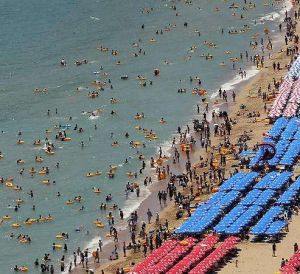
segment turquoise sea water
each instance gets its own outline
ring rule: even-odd
[[[227,8],[232,2],[213,0],[194,1],[192,6],[176,0],[177,11],[170,8],[174,3],[168,1],[132,0],[128,1],[112,0],[19,1],[13,0],[0,0],[0,131],[0,151],[6,156],[0,162],[0,177],[14,177],[14,184],[22,186],[23,192],[17,192],[0,184],[0,216],[11,215],[13,219],[0,225],[0,261],[0,273],[8,273],[14,264],[30,266],[30,273],[40,273],[32,268],[34,259],[42,257],[44,253],[50,253],[56,265],[63,252],[52,252],[51,244],[58,241],[54,236],[66,230],[71,235],[68,244],[70,254],[78,246],[84,246],[107,231],[96,229],[92,222],[97,218],[105,220],[105,215],[96,208],[110,192],[114,201],[128,214],[139,201],[132,199],[125,201],[124,189],[128,178],[125,173],[129,171],[138,171],[141,164],[137,157],[136,150],[129,147],[130,140],[137,140],[146,143],[146,148],[140,149],[147,159],[154,154],[159,146],[166,143],[179,125],[184,125],[195,115],[195,106],[200,97],[191,96],[191,89],[197,86],[189,81],[189,76],[200,76],[204,87],[211,94],[237,74],[224,51],[230,50],[235,58],[247,49],[250,56],[249,40],[254,33],[261,32],[266,27],[277,29],[275,22],[283,5],[273,7],[264,5],[273,1],[254,1],[257,8],[242,12],[245,20],[239,20],[240,10],[236,10],[237,16],[232,16],[233,10]],[[72,129],[66,131],[72,142],[55,141],[55,132],[46,135],[45,130],[59,124],[72,124]],[[97,80],[107,81],[108,77],[112,80],[113,89],[106,87],[96,99],[87,98],[88,91],[96,90],[90,83]],[[47,136],[57,148],[55,155],[49,156],[39,147],[33,147],[34,139],[43,139]],[[50,214],[55,218],[53,222],[27,226],[23,224],[26,218]],[[146,141],[142,133],[133,128],[137,125],[154,130],[160,138],[155,141]],[[9,239],[10,232],[30,235],[33,242],[29,245],[20,245],[16,239]],[[27,171],[32,167],[39,169],[43,166],[49,167],[51,174],[44,176],[36,175],[31,177]],[[239,35],[227,35],[229,29],[241,29],[244,24],[248,24],[252,30]],[[81,111],[92,111],[98,108],[104,109],[100,116],[92,120],[86,115],[81,115]],[[119,165],[114,179],[109,179],[105,176],[110,164]],[[83,196],[83,203],[66,206],[65,201],[79,195]],[[96,50],[100,45],[120,51],[118,56]],[[144,75],[148,78],[147,87],[141,87],[135,79],[138,75]],[[17,213],[10,206],[20,197],[25,201]],[[102,170],[103,175],[89,179],[85,177],[86,172]],[[147,53],[138,57],[132,55],[139,50],[131,45],[135,42]],[[48,87],[48,94],[34,94],[33,89]],[[145,119],[137,121],[132,118],[138,112],[145,112]],[[18,131],[22,131],[21,139],[25,141],[25,145],[16,145]],[[210,53],[214,56],[213,60],[207,61],[199,55]],[[22,228],[13,231],[10,225],[17,222],[22,223]],[[72,130],[76,123],[85,130],[82,134]],[[89,63],[76,67],[74,61],[87,59]],[[35,163],[34,159],[37,154],[45,158],[42,164]],[[48,178],[57,184],[46,186],[40,182]],[[272,12],[274,17],[259,23],[259,18],[264,17]],[[98,196],[92,192],[92,187],[99,187],[103,192]],[[155,31],[164,29],[170,24],[170,30],[156,36]],[[203,41],[214,42],[218,48],[208,48]],[[108,100],[112,97],[117,98],[120,102],[112,106]],[[92,73],[100,71],[100,65],[109,77]],[[160,77],[153,77],[154,68],[160,68]],[[178,88],[187,88],[187,94],[177,94]],[[16,159],[25,159],[25,165],[17,166]],[[120,148],[112,148],[111,143],[117,140],[120,144]],[[67,62],[67,67],[61,67],[59,63],[63,57]],[[75,227],[84,226],[83,232],[75,233]],[[149,14],[140,12],[145,8],[154,8]],[[125,82],[119,78],[125,73],[130,79]],[[169,123],[162,125],[158,122],[162,116]],[[236,67],[247,68],[247,63],[239,62]],[[23,166],[26,170],[22,176],[18,172]],[[28,194],[31,189],[35,193],[32,200]],[[195,52],[188,52],[192,45],[196,46]],[[83,213],[78,210],[82,204],[86,209]],[[221,61],[225,61],[227,65],[223,67],[218,66]],[[128,165],[122,162],[131,155]],[[57,161],[62,166],[58,169],[54,168]],[[89,87],[77,92],[76,87]],[[127,132],[131,135],[127,140],[123,135]],[[150,43],[150,38],[155,38],[158,42]],[[85,142],[85,148],[81,148],[80,141]],[[146,196],[148,192],[144,188],[141,193]],[[234,1],[241,6],[244,1]],[[202,32],[200,38],[195,30]],[[112,117],[111,110],[118,113]],[[188,28],[184,27],[184,22],[188,22]],[[153,80],[153,85],[149,86],[149,80]],[[46,115],[49,108],[52,115]],[[109,138],[112,131],[115,138]],[[116,65],[116,61],[121,61],[121,65]],[[62,196],[56,197],[58,190]],[[224,35],[220,34],[224,27]],[[95,123],[99,129],[94,129]],[[32,210],[34,204],[37,210]],[[181,15],[175,16],[176,11]]]

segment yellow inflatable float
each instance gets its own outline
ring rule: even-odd
[[[19,145],[26,143],[25,142],[24,140],[23,140],[19,140],[15,143]]]
[[[57,234],[59,235],[56,235],[56,239],[63,240],[65,239],[65,236],[61,234]]]
[[[30,269],[29,268],[25,266],[20,266],[22,267],[18,267],[18,271],[25,272],[26,272]]]
[[[101,190],[98,188],[99,189],[95,188],[93,190],[94,193],[99,194],[101,193]]]
[[[14,223],[10,226],[13,228],[18,228],[22,226],[18,223]]]
[[[21,239],[18,241],[22,244],[24,244],[28,243],[28,240],[27,239]]]
[[[38,156],[35,160],[36,163],[42,163],[43,162],[43,158],[39,157]]]
[[[133,177],[134,175],[134,173],[132,172],[128,172],[125,174],[129,177]]]
[[[86,177],[89,177],[87,178],[92,177],[96,175],[92,172],[88,172],[86,175]]]
[[[108,234],[104,235],[107,237],[113,237],[113,234],[106,233]]]
[[[139,120],[143,118],[143,116],[141,115],[135,115],[134,118],[135,120]]]
[[[20,160],[17,160],[17,164],[24,164],[26,162],[22,159],[18,159]]]
[[[45,175],[46,174],[46,170],[45,169],[41,169],[38,173],[40,175]]]
[[[96,223],[96,227],[99,228],[104,228],[106,226],[102,223]]]
[[[7,187],[14,187],[13,183],[11,182],[6,182],[5,185]]]
[[[17,186],[15,186],[14,189],[16,191],[21,191],[23,189],[21,187]]]

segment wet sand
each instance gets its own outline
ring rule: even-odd
[[[282,67],[290,61],[290,56],[286,56],[285,52],[286,46],[282,46],[283,52],[279,53],[274,53],[270,60],[265,61],[265,65],[255,77],[248,81],[234,88],[237,93],[236,101],[234,104],[229,94],[229,103],[225,103],[219,106],[222,110],[228,110],[229,116],[238,122],[233,128],[232,133],[230,137],[233,144],[241,134],[246,130],[252,139],[248,142],[249,147],[261,142],[263,134],[271,127],[264,118],[267,118],[267,114],[264,110],[264,102],[255,95],[260,87],[266,92],[268,84],[273,82],[274,77],[277,81],[286,74],[287,70],[285,67],[280,71],[273,72],[272,64],[274,61],[280,62]],[[292,245],[299,239],[300,233],[297,229],[300,222],[300,217],[293,215],[293,221],[290,225],[290,231],[287,236],[278,245],[278,253],[277,257],[272,257],[271,251],[271,245],[267,243],[258,243],[242,242],[237,246],[240,250],[237,258],[232,261],[238,260],[238,268],[236,268],[235,263],[228,263],[221,271],[221,273],[275,273],[280,267],[280,262],[282,257],[287,258],[292,254]],[[146,211],[150,206],[154,216],[156,211],[159,211],[160,220],[168,219],[169,224],[169,228],[174,228],[180,225],[183,221],[182,219],[176,220],[175,215],[178,208],[173,202],[169,202],[166,207],[160,208],[157,197],[158,190],[167,188],[167,179],[152,185],[151,190],[152,194],[141,204],[138,210],[139,222],[146,219]],[[101,273],[101,269],[106,273],[115,273],[118,267],[129,267],[132,262],[136,263],[143,259],[143,252],[135,253],[127,250],[127,257],[123,258],[122,245],[123,241],[128,242],[128,230],[123,230],[119,236],[119,253],[120,259],[115,261],[108,261],[107,259],[114,245],[110,244],[106,246],[100,255],[101,261],[100,265],[91,265],[90,268],[97,268],[96,273]],[[190,156],[192,164],[199,162],[199,156],[206,158],[210,152],[206,153],[197,144]],[[175,174],[185,172],[183,154],[181,154],[181,163],[175,166],[170,163],[171,169]],[[247,118],[246,114],[253,111],[260,112],[261,116],[260,118],[261,122],[252,122],[253,118]],[[226,167],[226,177],[232,168],[231,166],[237,162],[233,160],[228,160]],[[224,137],[212,137],[212,146],[217,145]],[[85,273],[85,270],[79,269],[71,271],[74,273]],[[201,195],[202,200],[207,199],[210,194]],[[153,223],[147,230],[152,230],[156,228]],[[240,104],[246,105],[246,109],[240,110]],[[272,101],[268,101],[267,106],[271,107]],[[189,187],[184,192],[186,195],[189,191]],[[195,136],[196,140],[198,140],[196,133]],[[251,99],[248,94],[252,94]],[[213,108],[212,103],[209,108]],[[296,171],[295,175],[300,174]],[[240,115],[236,114],[240,111]]]

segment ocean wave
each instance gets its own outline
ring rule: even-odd
[[[156,152],[157,153],[159,154],[160,146],[161,148],[163,153],[162,154],[168,157],[172,154],[171,153],[170,150],[172,145],[172,141],[170,140],[168,140],[162,143],[158,146],[157,145]]]
[[[258,21],[263,24],[265,20],[266,21],[274,21],[282,16],[277,12],[272,12],[268,14],[259,18]]]
[[[151,195],[151,191],[146,187],[141,187],[140,190],[140,197],[134,197],[136,198],[130,197],[125,201],[123,209],[122,208],[124,215],[124,219],[128,218],[132,212],[133,212],[138,209],[141,203],[145,200]]]
[[[99,21],[100,19],[98,17],[90,16],[90,19],[94,21]]]
[[[95,120],[99,118],[101,116],[94,115],[90,115],[89,118],[91,120]]]
[[[226,91],[233,90],[237,84],[239,84],[244,81],[246,81],[253,77],[259,73],[259,69],[258,71],[255,66],[252,66],[252,67],[246,70],[247,76],[246,78],[241,78],[241,76],[239,75],[237,75],[229,81],[221,85],[221,89]],[[213,99],[217,97],[218,95],[218,91],[217,91],[213,93],[210,98]]]

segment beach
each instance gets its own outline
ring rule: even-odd
[[[232,118],[238,120],[231,134],[231,138],[237,139],[243,131],[247,131],[251,137],[249,144],[251,146],[261,142],[262,137],[270,128],[262,99],[256,95],[260,87],[265,90],[270,82],[274,79],[279,79],[287,73],[286,67],[279,71],[274,71],[272,65],[274,61],[285,65],[290,62],[290,57],[286,55],[282,39],[281,45],[277,51],[273,53],[271,57],[265,64],[259,73],[245,83],[240,84],[234,88],[237,92],[236,103],[231,103],[225,105]],[[297,225],[299,221],[298,216],[294,216],[287,235],[278,245],[278,255],[270,260],[271,254],[271,244],[267,243],[252,243],[247,241],[243,242],[238,245],[239,252],[237,258],[220,270],[220,273],[276,273],[280,267],[281,258],[289,258],[293,252],[292,247],[298,238]],[[124,267],[129,269],[132,262],[137,263],[145,257],[140,253],[129,253],[126,258],[124,257],[117,261],[105,263],[97,269],[100,271],[95,273],[101,273],[100,269],[107,273],[115,273],[116,269]],[[175,218],[178,207],[172,203],[160,211],[160,215],[161,219],[168,219],[171,228],[178,227],[182,221]],[[245,115],[250,112],[258,112],[261,114],[259,122],[255,122],[250,118]],[[192,154],[191,159],[196,162],[202,153],[197,148]],[[212,145],[217,145],[221,138],[212,138]],[[236,161],[229,161],[226,173],[233,169],[229,167]],[[246,105],[246,109],[240,115],[240,105]],[[204,202],[210,194],[200,196]],[[267,109],[271,106],[273,99],[267,102]],[[154,224],[149,230],[157,228]],[[238,260],[238,268],[234,261]],[[295,177],[299,174],[296,170]],[[181,172],[185,171],[181,166]]]
[[[267,51],[263,69],[257,70],[254,63],[245,60],[245,49],[249,47],[247,39],[240,38],[241,47],[234,48],[230,37],[222,39],[221,28],[211,41],[206,41],[209,30],[201,30],[201,41],[195,25],[184,27],[186,16],[196,16],[197,12],[190,3],[179,3],[175,12],[171,2],[166,5],[156,5],[153,10],[144,7],[137,21],[133,20],[128,23],[135,30],[137,23],[145,22],[146,33],[134,35],[137,45],[139,36],[143,35],[144,45],[137,47],[130,42],[115,55],[109,51],[119,48],[115,36],[124,41],[129,34],[125,32],[111,37],[108,54],[98,44],[97,59],[94,50],[88,53],[82,48],[77,56],[79,61],[90,55],[95,61],[74,65],[70,63],[75,54],[67,53],[54,58],[65,58],[68,62],[66,68],[51,64],[54,71],[50,78],[56,76],[52,83],[57,87],[46,85],[42,70],[34,85],[39,87],[37,93],[29,99],[17,99],[15,112],[11,112],[8,90],[20,89],[20,77],[7,75],[3,94],[1,151],[4,155],[1,178],[14,177],[14,185],[21,185],[25,192],[8,192],[6,187],[2,192],[4,204],[1,214],[13,215],[13,220],[3,224],[3,240],[13,252],[4,255],[8,260],[0,268],[11,269],[14,264],[29,265],[33,273],[38,273],[38,267],[32,267],[34,259],[49,251],[55,265],[61,264],[61,256],[65,256],[65,271],[73,259],[72,253],[81,245],[82,251],[89,248],[89,268],[97,268],[96,273],[115,273],[118,267],[129,267],[132,262],[138,263],[144,256],[141,252],[128,251],[124,259],[122,249],[123,242],[129,243],[128,234],[128,219],[133,211],[137,211],[139,229],[142,221],[147,222],[147,209],[151,209],[153,216],[151,224],[146,227],[147,233],[160,227],[154,223],[156,211],[162,223],[167,219],[170,232],[182,224],[183,220],[174,218],[179,207],[169,200],[165,206],[160,206],[157,196],[159,191],[167,189],[169,173],[167,179],[157,180],[157,173],[165,173],[168,165],[172,174],[179,175],[186,172],[187,153],[180,152],[180,162],[173,164],[174,150],[171,139],[176,138],[176,149],[181,150],[177,127],[182,127],[183,140],[194,136],[196,143],[192,145],[189,157],[192,164],[211,161],[211,153],[225,137],[218,134],[210,137],[206,152],[200,144],[199,133],[193,133],[193,119],[202,119],[202,112],[207,113],[207,119],[211,121],[212,109],[217,112],[226,111],[234,122],[230,136],[233,143],[245,130],[250,137],[249,146],[260,143],[263,135],[270,127],[261,97],[256,97],[260,86],[264,91],[274,78],[279,81],[287,72],[286,68],[273,72],[272,62],[280,62],[282,66],[290,61],[290,57],[285,55],[284,32],[279,34],[277,16],[284,18],[284,2],[280,2],[280,7],[260,6],[261,10],[271,10],[273,15],[261,20],[253,12],[251,19],[254,36],[257,26],[262,39],[269,40],[263,31],[268,27],[272,30],[273,51]],[[273,263],[250,267],[252,254],[260,257],[256,244],[242,242],[238,246],[241,250],[238,257],[239,267],[235,268],[234,264],[229,264],[220,272],[265,273],[270,269],[279,269],[280,257],[291,255],[288,247],[294,239],[294,223],[298,222],[296,216],[286,237],[278,247],[279,254]],[[53,215],[53,222],[22,227],[19,233],[32,236],[33,241],[27,246],[32,250],[23,257],[16,251],[15,239],[11,239],[11,224],[17,222],[22,224],[29,217]],[[20,164],[15,165],[16,159],[25,159],[26,173],[33,165],[38,170],[45,165],[50,168],[50,174],[19,176]],[[115,245],[112,239],[108,240],[109,227],[115,227],[119,233],[117,247],[120,259],[113,261],[108,260]],[[68,244],[68,251],[51,250],[55,237],[64,231],[70,233],[70,239],[57,243],[61,245]],[[100,257],[100,266],[92,263],[91,253],[98,248],[98,241],[101,237],[104,244]],[[222,169],[227,179],[237,161],[228,153],[226,165]],[[201,201],[205,201],[212,193],[212,189],[218,186],[219,179],[202,190]],[[177,186],[184,195],[189,195],[192,190],[198,191],[194,180],[185,187]],[[184,51],[176,56],[166,50],[173,42]],[[140,193],[136,195],[136,188],[126,196],[124,192],[128,180],[132,186],[138,184]],[[21,197],[26,202],[16,214],[12,202]],[[261,244],[261,256],[269,256],[272,248],[267,244]],[[45,151],[52,152],[51,145],[44,141],[45,137],[55,144],[54,156],[44,155]],[[178,27],[181,36],[192,39],[187,43],[178,40],[175,34]],[[243,26],[235,16],[228,12],[230,23],[238,22],[235,28]],[[259,122],[250,122],[255,119],[246,116],[250,112],[260,113]],[[219,86],[227,90],[226,100],[218,97]],[[29,146],[35,139],[42,139],[43,144],[41,148]],[[92,223],[99,218],[106,228],[99,229]],[[157,12],[155,26],[147,26],[151,21],[152,12]],[[34,156],[44,157],[45,163],[37,166]],[[105,218],[110,210],[114,216],[115,225]],[[112,209],[114,203],[124,212],[124,220],[120,220],[118,208]],[[89,21],[96,24],[103,19],[90,15]],[[17,148],[13,140],[25,140],[25,144]],[[86,273],[80,266],[73,269],[71,273]],[[247,75],[244,79],[238,72],[240,64]],[[209,12],[216,14],[216,4],[209,5]],[[100,203],[107,203],[108,210],[99,210]],[[259,45],[249,55],[262,52]],[[211,65],[211,69],[197,69],[199,61],[205,68]],[[209,168],[195,168],[195,173],[201,173]],[[147,80],[139,80],[140,73],[146,73]],[[220,8],[224,12],[229,6],[224,2]],[[160,25],[164,34],[154,34]],[[129,48],[130,53],[137,52],[138,57],[123,52]],[[231,61],[225,51],[232,48]],[[126,72],[130,70],[129,81],[122,80],[121,76],[126,80]],[[152,156],[155,160],[155,168],[150,168]],[[165,12],[168,19],[160,19],[160,14]],[[24,90],[35,90],[31,83]],[[200,12],[207,7],[195,5]],[[200,93],[207,89],[208,95],[203,97]],[[145,112],[145,118],[133,118]],[[165,154],[162,165],[156,163]],[[145,177],[152,179],[152,183],[143,181]],[[214,59],[210,61],[210,52],[214,52]],[[99,170],[103,174],[89,176]],[[216,30],[218,24],[213,22],[212,29]],[[27,197],[33,189],[34,198]],[[237,94],[233,103],[232,90]],[[244,61],[239,60],[240,51],[243,55]],[[170,39],[159,38],[170,34]],[[180,68],[187,69],[183,76]],[[223,69],[222,60],[226,60],[226,65]],[[146,168],[140,168],[144,160]],[[139,126],[149,129],[140,131]],[[111,194],[112,200],[104,199]],[[138,145],[128,144],[134,140]],[[109,179],[109,173],[113,173],[114,177]],[[154,72],[159,67],[158,77]],[[154,51],[155,58],[148,53]],[[151,41],[152,34],[157,42]],[[18,258],[15,263],[10,257]],[[258,272],[263,266],[266,271]],[[60,82],[67,84],[59,87]],[[129,132],[129,138],[123,136]],[[31,211],[34,204],[36,211]],[[243,103],[246,107],[239,109]],[[187,90],[181,93],[178,89]],[[221,116],[219,123],[224,122]],[[176,19],[177,23],[169,23]],[[272,104],[269,100],[267,108]],[[57,133],[62,134],[55,139]],[[49,86],[42,92],[44,86]]]

